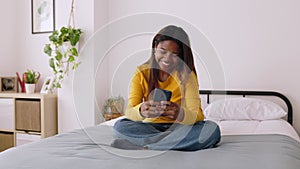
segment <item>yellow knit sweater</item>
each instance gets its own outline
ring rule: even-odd
[[[146,118],[144,119],[141,115],[139,110],[142,103],[148,100],[148,81],[150,77],[150,66],[146,64],[138,66],[131,80],[130,91],[128,101],[128,105],[125,114],[126,118],[130,119],[134,121],[140,121],[156,123],[172,123],[174,122],[184,124],[193,124],[204,119],[204,116],[202,111],[200,98],[199,95],[199,87],[197,79],[195,73],[192,72],[189,76],[187,82],[185,86],[185,91],[181,91],[180,85],[180,81],[178,77],[177,71],[172,72],[170,77],[166,81],[162,82],[159,81],[159,88],[172,91],[171,101],[181,105],[184,111],[184,118],[182,122],[175,121],[165,117],[161,116],[154,118]],[[182,94],[180,93],[184,93],[184,97]]]

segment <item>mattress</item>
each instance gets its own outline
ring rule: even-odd
[[[43,139],[37,142],[24,145],[11,149],[0,154],[0,168],[11,169],[20,169],[24,168],[33,169],[55,169],[59,168],[68,169],[81,169],[85,168],[92,169],[112,169],[117,168],[128,169],[141,168],[145,169],[162,168],[183,169],[181,168],[197,169],[201,168],[206,169],[251,169],[255,168],[260,169],[298,169],[300,165],[300,143],[288,136],[275,134],[245,135],[226,135],[222,136],[221,142],[214,148],[190,152],[178,151],[128,150],[117,149],[109,146],[113,138],[112,127],[107,125],[100,125],[66,133]]]
[[[221,136],[228,135],[241,135],[262,134],[279,134],[288,136],[300,142],[300,139],[297,133],[291,125],[286,121],[282,119],[274,120],[266,120],[262,121],[254,120],[234,120],[218,121],[210,119],[206,119],[206,120],[210,120],[215,122],[219,125],[221,132]],[[120,119],[124,118],[124,116],[121,116],[121,117],[101,123],[100,125],[104,125],[113,126],[116,121]]]

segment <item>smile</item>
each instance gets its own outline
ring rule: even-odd
[[[166,66],[170,66],[170,63],[169,62],[161,61],[162,64]]]

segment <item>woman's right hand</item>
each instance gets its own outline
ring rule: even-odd
[[[140,108],[140,114],[145,118],[154,118],[158,116],[159,116],[164,113],[164,107],[161,107],[160,103],[158,102],[156,102],[152,100],[148,101],[147,101],[142,104]]]

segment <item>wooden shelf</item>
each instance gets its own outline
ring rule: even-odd
[[[22,134],[34,135],[39,135],[42,139],[57,134],[57,94],[46,94],[36,93],[32,94],[20,93],[0,93],[0,98],[2,101],[6,99],[13,99],[13,108],[8,110],[4,105],[2,109],[0,103],[0,115],[4,114],[2,119],[0,119],[0,123],[6,121],[7,113],[12,116],[7,118],[15,118],[11,120],[13,124],[13,129],[6,129],[0,127],[0,152],[10,147],[15,146],[17,142],[16,133]],[[5,112],[9,110],[13,112]]]
[[[13,147],[15,142],[14,141],[14,133],[12,132],[6,132],[0,131],[0,152],[9,148]]]

